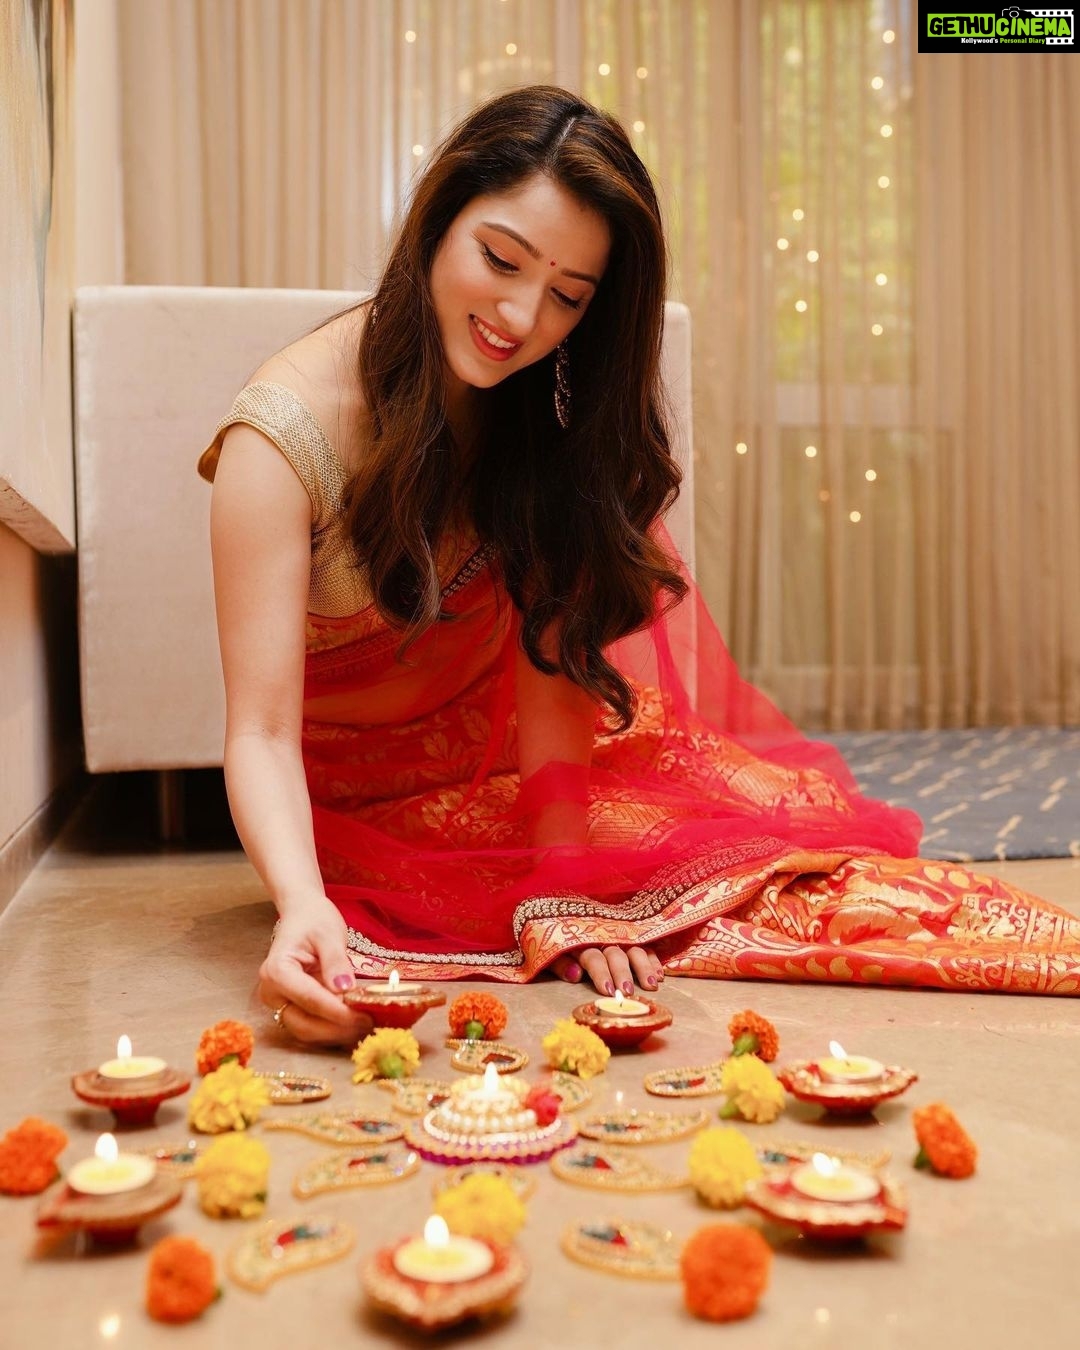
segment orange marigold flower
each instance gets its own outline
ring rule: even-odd
[[[67,1146],[68,1138],[63,1129],[37,1117],[27,1117],[0,1139],[0,1193],[29,1195],[41,1192],[56,1178],[58,1171],[56,1160]]]
[[[219,1068],[222,1063],[234,1058],[243,1066],[248,1066],[254,1047],[254,1035],[251,1027],[244,1023],[233,1020],[224,1020],[203,1031],[196,1053],[197,1070],[203,1076]]]
[[[928,1167],[940,1175],[961,1180],[971,1176],[976,1171],[977,1147],[950,1109],[945,1104],[935,1103],[913,1111],[913,1121],[919,1148],[915,1161],[915,1167]]]
[[[506,1006],[495,996],[482,992],[462,994],[453,1000],[448,1010],[448,1017],[451,1035],[457,1038],[496,1040],[500,1036],[507,1024],[508,1014]]]
[[[680,1264],[686,1308],[696,1316],[712,1321],[730,1321],[745,1317],[753,1312],[768,1283],[772,1253],[771,1248],[756,1229],[741,1224],[716,1224],[702,1227],[690,1237],[681,1251]]]
[[[773,1024],[761,1015],[748,1009],[733,1015],[729,1023],[729,1031],[732,1041],[734,1055],[754,1054],[764,1061],[771,1062],[776,1059],[779,1051],[779,1036]]]
[[[177,1323],[188,1321],[201,1314],[218,1295],[212,1254],[194,1239],[181,1236],[169,1236],[160,1240],[151,1251],[147,1274],[146,1304],[149,1315],[162,1322]]]

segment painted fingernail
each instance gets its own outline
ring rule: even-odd
[[[343,992],[353,987],[354,979],[351,974],[343,973],[334,978],[333,983],[334,988],[340,992]]]
[[[634,987],[632,981],[627,980],[622,983],[622,991],[624,995],[629,996],[633,995]]]
[[[606,995],[613,996],[615,991],[613,983],[611,981],[607,981],[604,985],[604,991]]]
[[[657,985],[657,981],[655,977],[649,976],[646,982],[648,987],[655,989]]]
[[[579,981],[582,975],[582,969],[579,964],[575,962],[571,962],[565,967],[564,978],[570,982],[575,982]]]

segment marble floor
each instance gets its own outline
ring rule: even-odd
[[[822,1124],[816,1111],[793,1103],[774,1126],[746,1126],[754,1139],[800,1139],[839,1149],[893,1150],[892,1171],[908,1188],[911,1211],[907,1232],[834,1251],[768,1230],[776,1248],[770,1286],[755,1317],[723,1328],[697,1322],[682,1310],[677,1284],[628,1281],[575,1265],[559,1251],[558,1235],[570,1220],[609,1216],[657,1221],[682,1237],[718,1217],[684,1192],[612,1196],[564,1184],[542,1167],[520,1244],[533,1270],[514,1317],[452,1338],[517,1350],[725,1345],[733,1350],[849,1350],[1059,1348],[1075,1345],[1075,1269],[1080,1249],[1080,1172],[1075,1124],[1080,1103],[1080,1004],[1077,1000],[670,980],[662,992],[675,1024],[648,1052],[617,1055],[596,1085],[595,1104],[607,1106],[621,1089],[628,1105],[662,1105],[642,1091],[642,1072],[717,1058],[731,1011],[751,1005],[778,1024],[784,1060],[819,1053],[827,1040],[918,1069],[921,1079],[904,1098],[861,1123]],[[257,1028],[256,1068],[316,1071],[334,1083],[331,1105],[385,1109],[387,1097],[375,1087],[353,1087],[345,1054],[303,1052],[284,1042],[252,999],[255,971],[267,943],[273,913],[255,876],[226,833],[199,830],[186,849],[163,850],[153,843],[147,811],[106,787],[33,873],[0,919],[0,1079],[4,1086],[3,1130],[32,1113],[61,1124],[71,1137],[63,1165],[89,1154],[109,1118],[79,1104],[68,1089],[71,1075],[110,1056],[119,1033],[130,1033],[138,1050],[189,1067],[201,1029],[224,1016],[250,1019]],[[330,1214],[354,1224],[359,1238],[351,1256],[252,1293],[223,1280],[225,1296],[196,1323],[180,1329],[157,1326],[142,1311],[147,1246],[169,1231],[195,1235],[221,1259],[247,1227],[203,1217],[190,1193],[124,1253],[84,1252],[73,1238],[42,1245],[34,1234],[37,1199],[0,1198],[0,1345],[9,1350],[176,1346],[290,1348],[414,1344],[412,1335],[364,1309],[357,1276],[360,1258],[389,1239],[420,1228],[430,1209],[433,1164],[401,1184],[298,1201],[289,1192],[294,1172],[326,1147],[291,1133],[265,1135],[273,1157],[267,1216]],[[951,1104],[981,1147],[978,1175],[952,1183],[912,1169],[911,1107],[936,1100]],[[547,982],[503,993],[512,1015],[506,1038],[538,1055],[540,1037],[581,998],[570,986]],[[985,865],[990,870],[1080,913],[1080,860]],[[187,1138],[183,1098],[161,1108],[155,1129],[125,1138],[140,1144]],[[430,1076],[450,1071],[438,1011],[417,1026]],[[678,1167],[689,1149],[686,1140],[648,1150],[650,1161]]]

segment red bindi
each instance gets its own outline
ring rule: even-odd
[[[551,260],[550,265],[552,267],[556,266],[556,260]]]

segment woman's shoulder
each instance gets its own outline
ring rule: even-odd
[[[245,389],[257,386],[272,386],[286,391],[313,417],[326,441],[348,474],[355,471],[364,440],[366,410],[357,370],[357,348],[362,322],[357,311],[349,311],[290,344],[269,358],[252,375]]]

